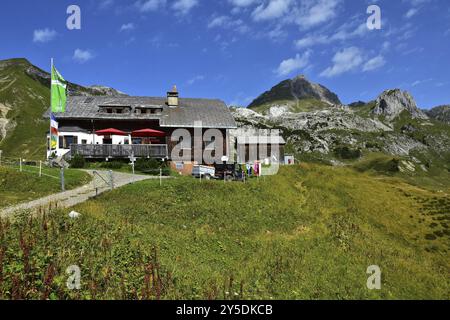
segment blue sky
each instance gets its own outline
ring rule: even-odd
[[[0,14],[0,59],[24,57],[45,70],[49,70],[50,57],[54,57],[56,66],[66,79],[84,85],[100,84],[110,86],[132,95],[162,96],[175,83],[183,97],[219,98],[230,104],[246,105],[254,98],[280,81],[303,73],[312,81],[321,83],[338,94],[344,104],[358,100],[369,101],[387,88],[401,88],[412,93],[420,107],[427,108],[450,102],[450,4],[448,0],[215,0],[39,0],[2,0]],[[382,19],[381,30],[370,30],[366,27],[367,9],[372,3],[381,7]],[[81,7],[81,30],[68,30],[66,26],[67,8],[71,3]]]

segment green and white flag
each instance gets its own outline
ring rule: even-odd
[[[66,106],[66,93],[67,83],[53,65],[52,69],[51,80],[51,112],[58,113],[65,112]]]

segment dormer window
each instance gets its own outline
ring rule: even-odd
[[[131,107],[129,106],[99,106],[99,113],[114,114],[123,114],[130,113],[131,111]]]
[[[148,107],[143,106],[139,107],[136,107],[135,110],[135,114],[141,115],[148,114],[153,114],[158,115],[156,114],[161,114],[163,109],[160,107],[154,106]]]

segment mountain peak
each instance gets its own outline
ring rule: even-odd
[[[265,92],[254,100],[249,106],[249,108],[256,108],[267,105],[288,104],[298,103],[300,101],[304,101],[309,100],[311,103],[319,105],[320,107],[328,105],[342,105],[337,95],[322,85],[309,81],[305,75],[298,75],[296,77],[282,81],[268,91]]]
[[[375,106],[372,112],[377,115],[381,115],[385,116],[388,120],[392,120],[400,115],[403,111],[407,111],[413,118],[424,119],[428,119],[428,116],[424,113],[418,108],[414,99],[411,94],[406,91],[397,88],[395,89],[390,89],[385,91],[377,98]]]

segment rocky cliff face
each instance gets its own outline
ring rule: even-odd
[[[248,107],[252,109],[265,104],[276,103],[280,101],[290,101],[294,102],[305,99],[312,99],[331,105],[340,105],[341,103],[337,95],[321,85],[309,81],[305,76],[301,75],[281,82],[255,99]]]
[[[444,106],[439,106],[425,112],[432,119],[443,122],[449,124],[450,124],[450,105],[442,105]]]
[[[412,118],[421,119],[428,119],[428,116],[418,108],[413,98],[408,92],[399,90],[398,89],[384,91],[377,99],[375,107],[372,112],[376,115],[380,115],[385,116],[388,120],[392,121],[397,117],[404,111],[406,111],[410,114]]]

